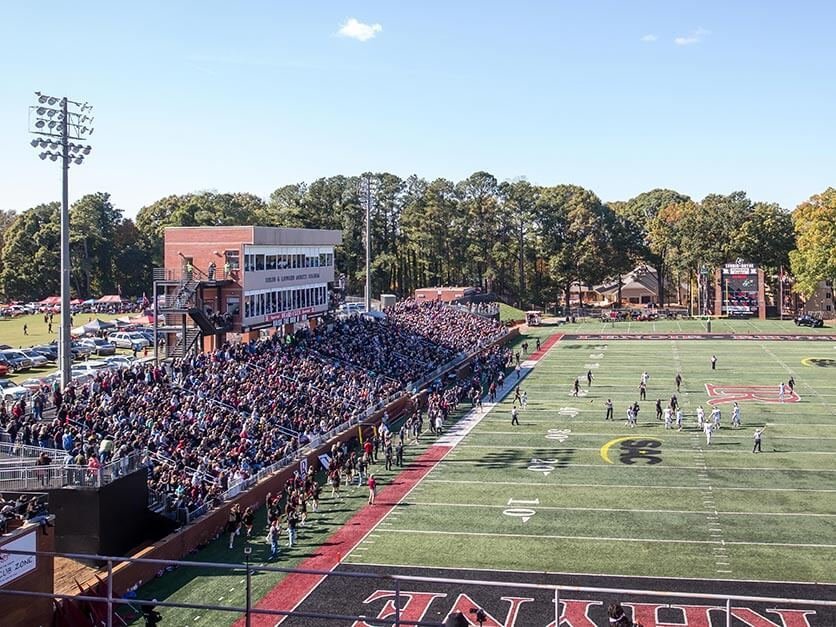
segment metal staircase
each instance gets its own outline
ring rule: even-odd
[[[203,335],[200,329],[196,327],[186,327],[185,334],[181,333],[175,345],[167,344],[165,348],[165,357],[170,358],[183,357],[193,350],[196,345]]]

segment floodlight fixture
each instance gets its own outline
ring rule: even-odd
[[[51,96],[36,91],[37,105],[30,107],[30,132],[40,136],[29,141],[33,148],[47,149],[38,153],[40,160],[62,161],[62,194],[60,239],[61,295],[61,310],[64,314],[61,318],[59,353],[61,384],[64,389],[70,383],[71,365],[70,287],[69,214],[68,176],[70,165],[81,165],[86,155],[90,154],[92,147],[81,143],[70,142],[71,139],[84,142],[94,129],[84,125],[92,123],[93,118],[85,113],[93,109],[89,103]]]

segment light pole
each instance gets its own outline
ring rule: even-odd
[[[370,217],[374,191],[372,178],[370,174],[366,174],[361,177],[359,191],[365,209],[365,288],[364,299],[366,312],[371,312],[371,272],[370,268],[371,260],[371,239],[370,228],[371,219]]]
[[[246,587],[245,592],[246,596],[245,603],[246,603],[245,610],[245,621],[246,627],[251,627],[251,582],[250,559],[252,549],[249,545],[249,537],[245,541],[244,551],[246,566]]]
[[[59,358],[62,389],[71,381],[71,347],[70,272],[68,176],[70,164],[80,165],[92,149],[90,145],[76,144],[70,140],[86,142],[93,131],[92,106],[63,97],[55,97],[36,92],[37,104],[29,107],[29,119],[30,133],[37,136],[31,142],[32,147],[42,149],[38,156],[44,161],[47,157],[54,162],[61,158],[62,170],[62,201],[60,219],[61,318],[59,337]]]

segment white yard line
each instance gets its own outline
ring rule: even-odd
[[[723,471],[750,471],[771,472],[775,471],[782,472],[811,472],[836,473],[836,469],[824,469],[786,468],[734,467],[718,467],[712,469],[716,472]],[[621,470],[623,471],[623,466],[615,464],[589,464],[567,463],[566,467],[560,469],[565,471],[570,468],[607,468]],[[660,472],[672,470],[703,470],[702,466],[684,466],[658,465],[653,467],[653,472]],[[476,465],[481,465],[487,463],[483,460],[463,460],[445,459],[443,464]]]
[[[649,485],[599,484],[561,483],[559,488],[603,488],[626,489],[640,489],[645,490],[650,489],[671,490],[675,489],[688,490],[701,490],[702,486],[697,485],[693,486]],[[791,492],[836,493],[836,489],[808,489],[792,487],[784,488],[725,487],[715,488],[718,491],[734,491]],[[491,485],[555,487],[553,483],[544,482],[492,481]],[[426,483],[467,484],[484,486],[485,481],[465,480],[433,479],[426,479]]]
[[[487,434],[503,435],[526,436],[537,437],[539,434],[525,433],[518,431],[491,431],[482,429],[474,436],[479,436]],[[836,440],[836,437],[800,436],[788,436],[783,435],[779,436],[773,436],[773,439],[782,440],[786,439],[793,440]],[[606,437],[607,434],[599,432],[580,432],[572,431],[573,438],[578,436],[585,437]],[[744,428],[736,430],[736,431],[742,434],[744,440],[748,442],[751,438]],[[779,425],[770,425],[771,429]],[[735,432],[735,430],[727,430],[728,431]]]
[[[560,511],[607,512],[630,513],[648,513],[701,515],[705,514],[705,510],[684,510],[613,508],[581,507],[566,507],[537,505],[537,510]],[[766,512],[736,511],[714,511],[718,515],[741,516],[783,516],[806,517],[827,517],[836,518],[836,514],[810,513]],[[408,501],[409,506],[444,507],[473,508],[507,509],[508,505],[479,504],[440,502]]]
[[[508,445],[488,445],[464,443],[458,449],[478,448],[480,449],[517,450],[541,449],[543,445],[518,446],[509,447]],[[836,455],[836,451],[786,451],[794,456],[801,455]],[[723,450],[711,449],[710,454],[731,454],[739,456],[749,452],[747,447],[743,452],[739,450]],[[694,449],[686,448],[666,448],[664,452],[680,452],[691,453]],[[576,447],[572,446],[573,451],[599,451],[601,447]],[[745,438],[746,443],[752,438]],[[572,435],[578,435],[573,432]]]
[[[391,533],[425,535],[443,535],[500,538],[559,540],[606,542],[616,542],[678,544],[709,545],[716,545],[721,541],[709,540],[689,540],[646,538],[584,536],[541,534],[524,534],[481,532],[434,530],[408,529],[392,529],[387,531]],[[727,541],[722,541],[724,545],[743,546],[764,546],[802,548],[813,548],[836,549],[836,544],[792,543],[767,542]]]
[[[822,585],[836,585],[836,578],[833,583],[827,582],[793,581],[739,579],[707,578],[690,576],[686,578],[661,575],[651,576],[624,574],[554,571],[545,571],[546,574],[578,577],[582,576],[637,579],[641,580],[646,579],[653,580],[657,579],[674,581],[678,581],[690,587],[692,581],[729,581],[737,584],[744,583],[763,583],[788,584],[815,587]],[[495,573],[496,569],[476,567],[465,568],[454,566],[436,566],[428,567],[422,564],[379,563],[371,562],[353,562],[353,565],[408,569],[417,567],[436,570],[466,571]],[[511,573],[543,575],[544,571],[534,571],[503,568],[503,572]]]

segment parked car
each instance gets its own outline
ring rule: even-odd
[[[10,372],[9,366],[5,363],[0,363],[0,376],[7,376]]]
[[[825,325],[823,319],[814,316],[810,314],[804,314],[797,317],[794,321],[797,326],[805,326],[813,328],[821,328]]]
[[[53,345],[43,345],[39,346],[35,346],[29,349],[36,352],[44,357],[49,361],[57,361],[58,357],[58,351],[57,346]]]
[[[110,334],[107,338],[107,340],[119,348],[123,348],[131,350],[140,350],[150,345],[150,343],[140,332],[118,332]]]
[[[47,358],[36,351],[30,348],[31,349],[20,349],[21,354],[22,353],[32,361],[33,367],[38,368],[46,365],[48,361]]]
[[[108,369],[109,367],[108,362],[101,360],[92,360],[74,364],[72,367],[72,372],[86,373],[87,374],[94,375],[101,370]]]
[[[83,345],[74,340],[71,344],[72,360],[81,359],[86,359],[92,353],[92,349],[89,346]],[[54,342],[49,345],[55,349],[56,355],[58,352],[58,343],[56,339]]]
[[[338,311],[348,315],[365,312],[365,304],[358,302],[351,303],[345,303],[339,306]]]
[[[52,380],[48,377],[32,377],[24,380],[20,382],[19,386],[26,388],[29,392],[33,394],[39,390],[44,384],[51,385]]]
[[[79,369],[74,365],[71,369],[71,382],[82,385],[93,380],[94,376],[94,373],[89,372]],[[61,379],[61,370],[57,370],[50,374],[46,378],[50,383],[56,379]]]
[[[131,356],[117,355],[116,356],[108,357],[103,360],[112,368],[116,368],[119,369],[124,368],[128,368],[134,363],[134,359]]]
[[[22,398],[29,398],[29,391],[24,387],[20,386],[8,379],[0,379],[0,394],[1,392],[4,400],[14,402]]]
[[[33,361],[20,351],[16,349],[0,350],[0,356],[9,367],[15,372],[27,370],[33,367]]]
[[[80,345],[89,347],[97,356],[111,356],[116,354],[116,346],[110,342],[102,338],[86,338],[79,342]]]

